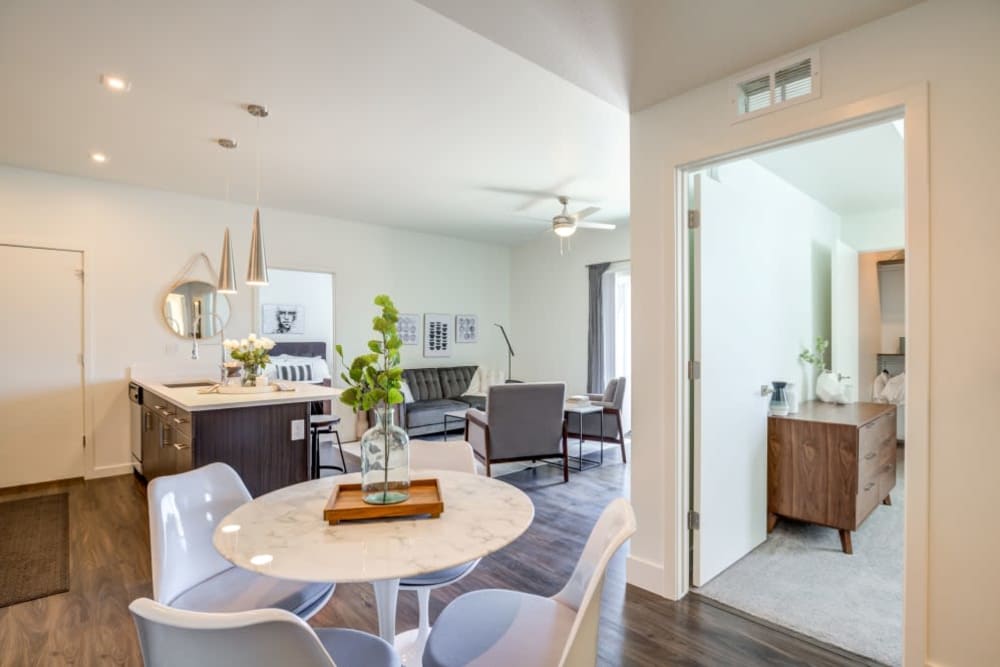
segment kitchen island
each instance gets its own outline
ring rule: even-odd
[[[252,495],[257,496],[282,487],[308,480],[312,462],[308,435],[313,403],[332,400],[341,393],[341,389],[306,383],[289,383],[295,390],[240,394],[203,393],[213,383],[206,380],[166,381],[133,377],[132,382],[142,388],[141,418],[138,427],[141,431],[142,473],[148,479],[181,472],[213,462],[225,462],[239,473]]]

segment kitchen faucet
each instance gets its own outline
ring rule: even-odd
[[[220,375],[220,383],[224,384],[226,380],[226,371],[225,366],[226,360],[224,323],[221,317],[218,313],[212,312],[211,314],[213,321],[218,324],[220,335],[220,348],[221,352]],[[191,330],[192,344],[191,359],[195,360],[199,359],[199,350],[198,339],[196,335],[199,322],[203,319],[203,314],[199,313],[193,320]]]

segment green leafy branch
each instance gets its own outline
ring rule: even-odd
[[[400,366],[400,350],[402,342],[398,335],[397,326],[399,313],[388,295],[377,295],[373,303],[381,308],[381,313],[373,318],[372,329],[380,336],[368,341],[369,353],[357,356],[348,367],[341,344],[336,345],[336,350],[346,371],[341,373],[341,378],[347,386],[340,398],[341,402],[351,407],[355,413],[381,407],[404,403],[404,398],[401,390],[403,370]]]
[[[815,350],[812,352],[804,347],[799,356],[799,360],[812,365],[821,372],[827,368],[825,363],[826,353],[830,345],[829,341],[821,336],[817,336],[815,343]]]

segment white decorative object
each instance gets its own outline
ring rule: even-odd
[[[451,357],[451,333],[452,319],[450,315],[444,314],[433,314],[429,313],[424,315],[424,357]]]
[[[456,315],[455,324],[456,343],[477,343],[479,330],[477,315],[469,314]]]
[[[417,314],[399,314],[397,324],[397,331],[400,339],[403,345],[416,345],[419,343],[420,321],[420,316]]]
[[[800,399],[797,387],[794,383],[788,382],[785,389],[786,402],[788,406],[788,414],[797,414],[799,410]]]
[[[846,393],[837,375],[830,371],[823,371],[816,380],[816,396],[820,401],[828,403],[844,404],[848,403]]]

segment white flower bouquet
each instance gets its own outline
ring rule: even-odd
[[[228,339],[223,342],[224,347],[228,350],[232,358],[242,363],[244,371],[243,384],[250,386],[255,385],[257,376],[270,361],[269,351],[276,345],[274,341],[265,337],[257,337],[255,333],[251,333],[245,338],[240,340]]]

